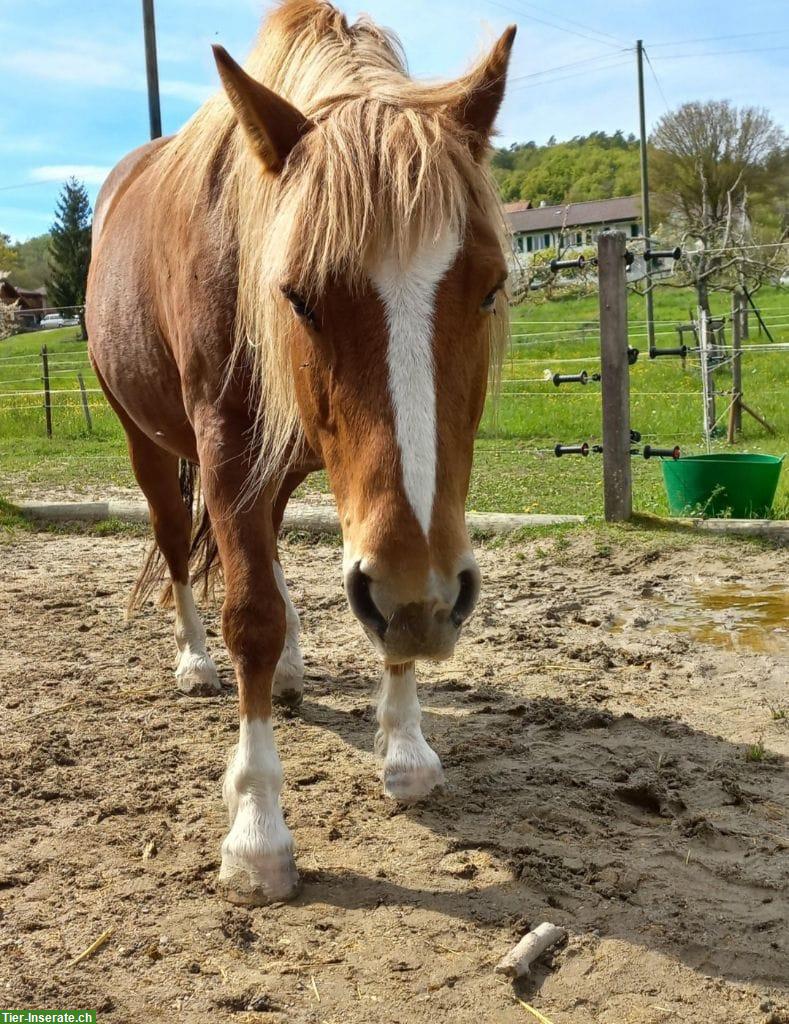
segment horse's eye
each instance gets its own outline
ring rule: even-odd
[[[496,298],[501,290],[501,286],[498,286],[487,294],[481,305],[481,309],[486,312],[494,312],[495,308]]]
[[[313,328],[316,323],[315,314],[306,301],[297,293],[291,288],[284,286],[282,290],[283,295],[290,303],[296,315],[308,322]]]

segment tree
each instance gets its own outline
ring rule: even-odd
[[[18,286],[27,289],[36,289],[47,285],[50,273],[49,261],[50,249],[50,237],[49,232],[41,235],[32,237],[23,242],[17,242],[15,246],[18,262],[13,274],[14,283]]]
[[[756,242],[781,240],[786,234],[785,215],[770,216],[782,201],[780,186],[786,174],[785,136],[765,110],[751,107],[737,109],[728,101],[689,102],[661,117],[652,135],[650,156],[655,213],[681,234],[684,242],[695,244],[695,250],[683,261],[684,283],[692,283],[697,291],[699,305],[709,313],[709,289],[731,289],[745,283],[760,284],[775,260],[776,248],[753,249]],[[784,168],[783,176],[776,170],[781,164]]]
[[[9,271],[15,268],[18,262],[18,255],[15,247],[11,246],[11,240],[9,236],[0,231],[0,272]]]
[[[51,230],[49,299],[52,305],[62,307],[80,306],[84,303],[90,254],[91,210],[85,187],[73,177],[65,183],[56,207],[56,220]]]
[[[493,171],[503,201],[527,199],[537,206],[542,200],[551,205],[634,194],[639,188],[639,146],[632,136],[626,137],[619,131],[611,135],[596,130],[587,136],[578,136],[566,142],[557,142],[553,138],[543,147],[532,142],[494,151],[492,161]]]

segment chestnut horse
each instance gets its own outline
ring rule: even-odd
[[[450,84],[426,85],[409,78],[396,39],[365,19],[353,25],[324,0],[284,0],[266,20],[244,71],[220,46],[214,52],[223,88],[175,136],[140,147],[113,169],[97,200],[87,304],[91,359],[108,399],[125,428],[134,473],[148,501],[156,543],[168,567],[175,610],[178,685],[187,692],[214,692],[220,687],[190,584],[191,512],[179,482],[179,459],[199,468],[203,500],[225,584],[221,626],[238,684],[240,735],[223,780],[231,827],[222,845],[220,881],[228,899],[254,904],[288,897],[298,884],[292,838],[280,809],[282,771],[272,726],[272,699],[299,703],[303,686],[297,615],[289,599],[277,549],[277,534],[291,493],[309,472],[326,467],[336,501],[344,539],[344,576],[349,605],[382,657],[385,672],[377,711],[385,793],[396,800],[418,800],[443,780],[441,763],[422,735],[413,661],[449,657],[478,596],[479,578],[463,516],[475,433],[507,328],[502,221],[487,167],[489,139],[502,98],[514,27],[466,76]]]

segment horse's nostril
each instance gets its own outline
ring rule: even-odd
[[[480,580],[479,573],[471,569],[465,569],[459,574],[460,588],[458,596],[452,611],[452,619],[456,626],[460,626],[470,615],[476,604],[480,588]]]
[[[387,629],[387,622],[375,604],[370,591],[370,578],[359,567],[359,563],[356,563],[347,575],[345,581],[347,597],[352,611],[363,624],[376,633],[382,639]]]

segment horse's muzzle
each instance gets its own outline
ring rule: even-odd
[[[349,606],[390,664],[418,659],[442,660],[451,656],[462,625],[472,612],[479,594],[480,576],[476,566],[461,571],[453,588],[453,604],[436,597],[399,604],[394,603],[390,609],[382,610],[374,596],[374,589],[382,589],[361,568],[357,561],[346,575],[345,583]]]

